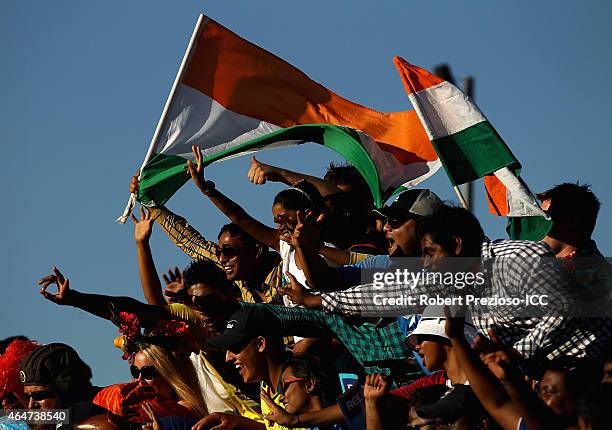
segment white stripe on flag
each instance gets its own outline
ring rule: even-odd
[[[394,189],[400,186],[409,188],[428,178],[432,175],[441,167],[441,163],[439,159],[429,162],[416,162],[406,165],[399,162],[396,157],[389,152],[385,151],[367,134],[359,132],[359,136],[363,147],[365,148],[375,165],[379,175],[380,184],[382,190]],[[402,178],[417,178],[412,181],[404,183]]]
[[[494,172],[495,176],[500,180],[507,190],[507,194],[509,211],[507,217],[541,216],[548,219],[548,217],[540,207],[536,199],[531,192],[526,186],[507,166]]]
[[[458,88],[446,81],[437,85],[414,93],[409,94],[409,98],[416,110],[431,141],[454,134],[478,123],[486,121],[486,118],[474,103],[462,92]]]
[[[208,96],[189,86],[181,84],[177,90],[168,114],[166,124],[162,130],[155,145],[154,153],[160,153],[168,155],[177,155],[186,158],[192,158],[191,146],[195,145],[200,147],[205,155],[211,155],[280,129],[281,127],[240,114],[234,112],[226,108]],[[214,147],[212,151],[207,150]]]

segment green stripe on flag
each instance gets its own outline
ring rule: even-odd
[[[138,201],[147,206],[161,206],[165,204],[176,191],[191,178],[186,170],[186,159],[175,155],[155,154],[141,171],[140,184],[138,197]]]
[[[508,220],[506,228],[507,233],[510,239],[521,240],[539,241],[543,239],[549,231],[552,225],[552,221],[543,217],[535,216],[524,217],[508,217]]]
[[[495,130],[487,120],[476,124],[456,133],[443,138],[433,140],[432,143],[453,185],[458,185],[472,181],[494,172],[503,167],[519,168],[520,164]]]
[[[381,189],[379,176],[375,164],[361,143],[360,134],[350,128],[324,124],[308,124],[290,127],[273,132],[223,151],[207,156],[203,160],[205,166],[233,155],[248,151],[263,149],[272,144],[287,141],[296,141],[300,144],[311,142],[321,144],[333,150],[341,155],[357,168],[364,177],[372,192],[376,205],[380,206],[388,196]],[[165,204],[177,190],[189,180],[189,176],[186,170],[186,159],[180,156],[156,154],[142,170],[138,200],[146,205],[160,206]]]

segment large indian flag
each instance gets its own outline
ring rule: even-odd
[[[162,205],[187,181],[186,160],[192,158],[191,145],[202,148],[205,164],[258,150],[311,142],[322,144],[338,152],[355,165],[368,182],[376,204],[380,205],[393,193],[416,184],[433,174],[441,164],[415,111],[380,112],[349,101],[310,79],[301,71],[269,52],[241,38],[208,17],[200,16],[180,69],[141,170],[139,201],[148,206]],[[125,221],[134,203],[133,195],[121,219]]]
[[[485,177],[489,202],[496,214],[509,217],[532,218],[526,221],[535,226],[542,217],[546,217],[528,187],[517,174],[521,166],[508,147],[488,120],[471,99],[454,85],[423,69],[409,63],[397,56],[394,61],[402,78],[407,92],[451,182],[455,186]],[[524,238],[528,232],[524,229],[520,235]]]

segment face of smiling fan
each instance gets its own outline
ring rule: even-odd
[[[257,247],[253,244],[247,245],[244,240],[240,235],[232,235],[227,231],[219,236],[218,245],[218,255],[219,261],[229,281],[246,280],[252,279],[257,270],[258,261],[257,256]]]
[[[263,370],[265,367],[265,360],[263,356],[263,352],[265,348],[265,341],[263,337],[259,337],[249,341],[244,347],[240,346],[232,348],[233,350],[227,350],[226,355],[226,362],[232,363],[236,368],[245,383],[260,382],[263,378]]]

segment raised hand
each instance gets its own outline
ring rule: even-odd
[[[364,388],[364,397],[366,401],[377,401],[387,393],[389,388],[389,383],[385,376],[381,374],[370,374],[366,376]]]
[[[192,179],[195,184],[202,192],[202,193],[207,194],[210,190],[210,186],[209,181],[205,181],[204,175],[203,156],[200,148],[194,145],[192,147],[192,151],[195,157],[195,164],[190,160],[187,161],[187,169]]]
[[[68,297],[70,292],[69,283],[69,279],[66,279],[56,267],[52,267],[53,274],[44,277],[37,282],[37,285],[41,286],[40,294],[48,300],[60,305],[68,305],[69,303]],[[54,284],[57,286],[58,291],[54,294],[47,291],[47,287]]]
[[[465,323],[465,312],[460,308],[455,316],[451,315],[450,308],[444,305],[445,323],[445,333],[451,340],[456,339],[454,340],[465,341],[464,327]]]
[[[508,370],[512,359],[509,353],[500,350],[492,353],[485,354],[481,357],[483,361],[488,367],[491,372],[502,382],[508,379]]]
[[[174,270],[168,270],[168,274],[163,274],[164,282],[166,286],[164,292],[164,294],[168,300],[168,302],[175,303],[183,303],[187,296],[187,289],[184,282],[181,272],[178,267],[175,267]]]
[[[131,212],[131,217],[134,223],[134,237],[136,242],[148,242],[149,239],[152,233],[152,228],[154,222],[149,211],[145,210],[142,205],[140,208],[141,219],[140,220]]]
[[[251,160],[251,164],[249,170],[247,174],[249,181],[255,184],[260,185],[264,184],[268,181],[277,182],[282,182],[282,177],[278,172],[278,168],[260,162],[253,156]]]
[[[284,295],[290,298],[295,304],[304,306],[309,307],[318,307],[319,303],[317,302],[318,296],[312,294],[308,292],[306,288],[300,283],[296,279],[291,273],[287,272],[285,274],[288,279],[289,279],[289,283],[284,286],[279,288],[279,292]]]
[[[324,214],[320,214],[315,219],[315,214],[310,210],[303,211],[299,210],[296,212],[297,222],[291,237],[291,244],[296,247],[300,247],[303,249],[313,249],[317,244],[317,239],[320,235],[324,220]]]
[[[138,169],[135,174],[131,179],[130,185],[129,188],[130,193],[137,194],[138,194],[139,188],[139,183],[140,169]]]

